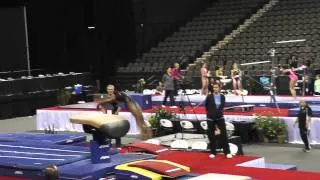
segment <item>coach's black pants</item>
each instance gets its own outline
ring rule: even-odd
[[[209,120],[207,121],[208,127],[207,133],[209,140],[209,146],[211,154],[216,154],[217,138],[221,138],[220,139],[224,154],[230,154],[230,150],[228,142],[228,139],[226,131],[226,126],[224,118],[220,118],[222,119],[216,120],[215,121]],[[220,135],[216,136],[215,134],[216,126],[220,129]]]

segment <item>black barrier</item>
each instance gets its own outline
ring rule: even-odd
[[[235,128],[235,130],[234,135],[242,137],[241,138],[241,142],[244,144],[246,144],[252,142],[258,141],[257,138],[258,138],[256,132],[256,126],[255,122],[239,121],[240,122],[235,121],[231,122],[234,124]]]
[[[18,79],[7,81],[0,81],[0,95],[14,94],[23,93],[33,92],[38,91],[56,89],[60,89],[69,86],[73,87],[75,84],[90,85],[92,84],[91,81],[90,73],[78,73],[74,75],[70,74],[57,76],[45,77],[42,78],[36,77],[28,79]]]
[[[91,78],[89,73],[76,73],[78,74],[73,74],[54,76],[40,78],[38,77],[27,79],[18,79],[7,81],[0,81],[0,119],[4,119],[16,117],[27,116],[36,114],[36,109],[54,106],[58,104],[57,99],[58,89],[64,89],[67,85],[72,87],[76,84],[91,85]],[[86,100],[86,97],[81,97],[86,96],[91,92],[90,89],[85,89],[84,87],[84,91],[82,94],[77,96],[78,97],[73,97],[73,104],[80,100]]]

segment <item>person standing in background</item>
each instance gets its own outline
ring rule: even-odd
[[[205,63],[204,62],[200,70],[201,76],[201,81],[202,85],[201,94],[203,95],[207,95],[208,93],[208,86],[209,84],[207,74],[208,76],[207,64]]]
[[[172,70],[172,75],[174,79],[178,81],[179,80],[181,80],[182,76],[181,77],[180,67],[179,63],[174,63]]]
[[[304,69],[304,79],[305,87],[305,91],[307,95],[313,95],[314,91],[314,87],[313,85],[315,80],[313,80],[314,74],[315,74],[314,71],[314,66],[311,61],[312,60],[306,60],[305,63],[306,69]]]
[[[117,95],[118,94],[116,90],[115,91],[115,86],[111,84],[110,84],[106,86],[107,95],[106,100],[102,101],[97,104],[97,109],[101,110],[103,113],[108,114],[109,110],[112,114],[119,115],[121,108],[119,102],[115,100],[118,98]],[[120,147],[121,145],[121,139],[120,137],[115,139],[116,145],[116,147]]]
[[[169,67],[164,75],[163,74],[162,81],[164,85],[165,93],[165,94],[162,105],[165,106],[167,101],[168,96],[170,99],[170,105],[173,107],[175,107],[175,103],[174,96],[175,92],[174,85],[174,79],[172,75],[172,71],[171,67]]]
[[[290,59],[288,60],[288,64],[298,64],[298,61],[296,56],[295,55],[291,55]]]
[[[174,83],[175,95],[177,95],[177,90],[179,87],[178,88],[179,80],[180,82],[182,78],[180,70],[180,66],[179,63],[174,63],[172,70],[172,76],[174,79]]]
[[[270,103],[276,103],[276,87],[274,83],[272,81],[270,84],[269,95],[270,93]]]
[[[236,94],[237,90],[241,90],[242,89],[241,80],[241,72],[239,68],[237,63],[233,63],[232,67],[233,67],[231,71],[231,76],[233,84],[233,89]]]
[[[319,96],[320,94],[320,75],[318,75],[320,74],[316,75],[316,79],[314,83],[314,94],[315,96]]]
[[[295,122],[294,127],[296,123],[298,123],[300,132],[300,136],[305,146],[306,147],[302,150],[305,152],[310,152],[311,148],[310,144],[309,143],[308,136],[311,126],[312,109],[309,107],[305,101],[306,100],[301,100],[300,103],[298,116],[296,121]]]
[[[156,94],[158,94],[162,95],[164,90],[164,86],[161,80],[160,82],[159,80],[158,85],[156,88]]]
[[[104,113],[107,114],[109,109],[110,112],[111,111],[112,114],[118,115],[121,109],[120,104],[113,101],[117,98],[116,97],[117,91],[115,90],[115,86],[111,84],[110,84],[106,86],[106,90],[107,94],[106,100],[104,100],[98,103],[97,107]],[[112,101],[114,103],[108,103]]]

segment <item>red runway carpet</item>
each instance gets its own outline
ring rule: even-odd
[[[156,159],[164,159],[183,164],[190,167],[192,173],[197,173],[201,174],[210,173],[220,173],[238,175],[249,176],[256,180],[302,180],[320,180],[320,173],[306,172],[302,171],[282,170],[267,169],[261,168],[244,167],[234,166],[237,164],[248,161],[256,159],[258,157],[246,156],[236,156],[231,159],[224,158],[226,157],[222,155],[217,155],[214,159],[210,159],[208,153],[192,152],[185,152],[178,151],[167,154],[161,155]]]

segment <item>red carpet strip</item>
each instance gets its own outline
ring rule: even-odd
[[[279,108],[279,112],[277,108],[259,107],[254,107],[254,110],[247,112],[225,112],[225,115],[234,115],[247,116],[251,116],[257,114],[263,115],[282,116],[288,116],[288,109],[284,108]],[[196,107],[192,108],[189,106],[184,107],[184,111],[180,111],[182,110],[178,107],[176,108],[171,108],[168,105],[165,109],[172,111],[173,113],[177,113],[196,114],[206,114],[206,112],[205,107]],[[49,108],[45,108],[40,110],[56,110],[63,111],[67,110],[68,111],[98,111],[95,109],[87,109],[67,108],[55,107],[51,107]],[[148,109],[143,111],[145,113],[151,113],[160,108],[162,108],[158,106],[153,106],[153,108],[152,109]]]
[[[284,170],[268,169],[262,168],[242,167],[234,166],[237,164],[256,159],[258,157],[246,156],[236,156],[231,159],[227,159],[224,155],[217,155],[214,159],[210,159],[208,153],[194,152],[188,152],[176,151],[176,152],[160,155],[156,158],[158,159],[167,160],[182,164],[190,167],[192,173],[204,174],[209,173],[219,173],[237,175],[247,176],[251,177],[256,180],[302,180],[320,180],[320,173],[300,171]]]
[[[288,109],[286,108],[279,108],[279,112],[277,108],[261,107],[253,107],[255,108],[251,111],[245,112],[228,112],[230,111],[225,112],[225,115],[234,115],[247,116],[251,116],[257,114],[263,115],[282,116],[288,116]],[[196,114],[206,114],[206,112],[205,107],[197,107],[191,108],[190,106],[186,106],[182,112],[179,108],[180,107],[174,108],[170,108],[169,106],[164,109],[172,111],[173,113],[177,113]],[[160,108],[161,107],[155,106],[152,109],[144,110],[144,112],[148,112],[150,113]]]

